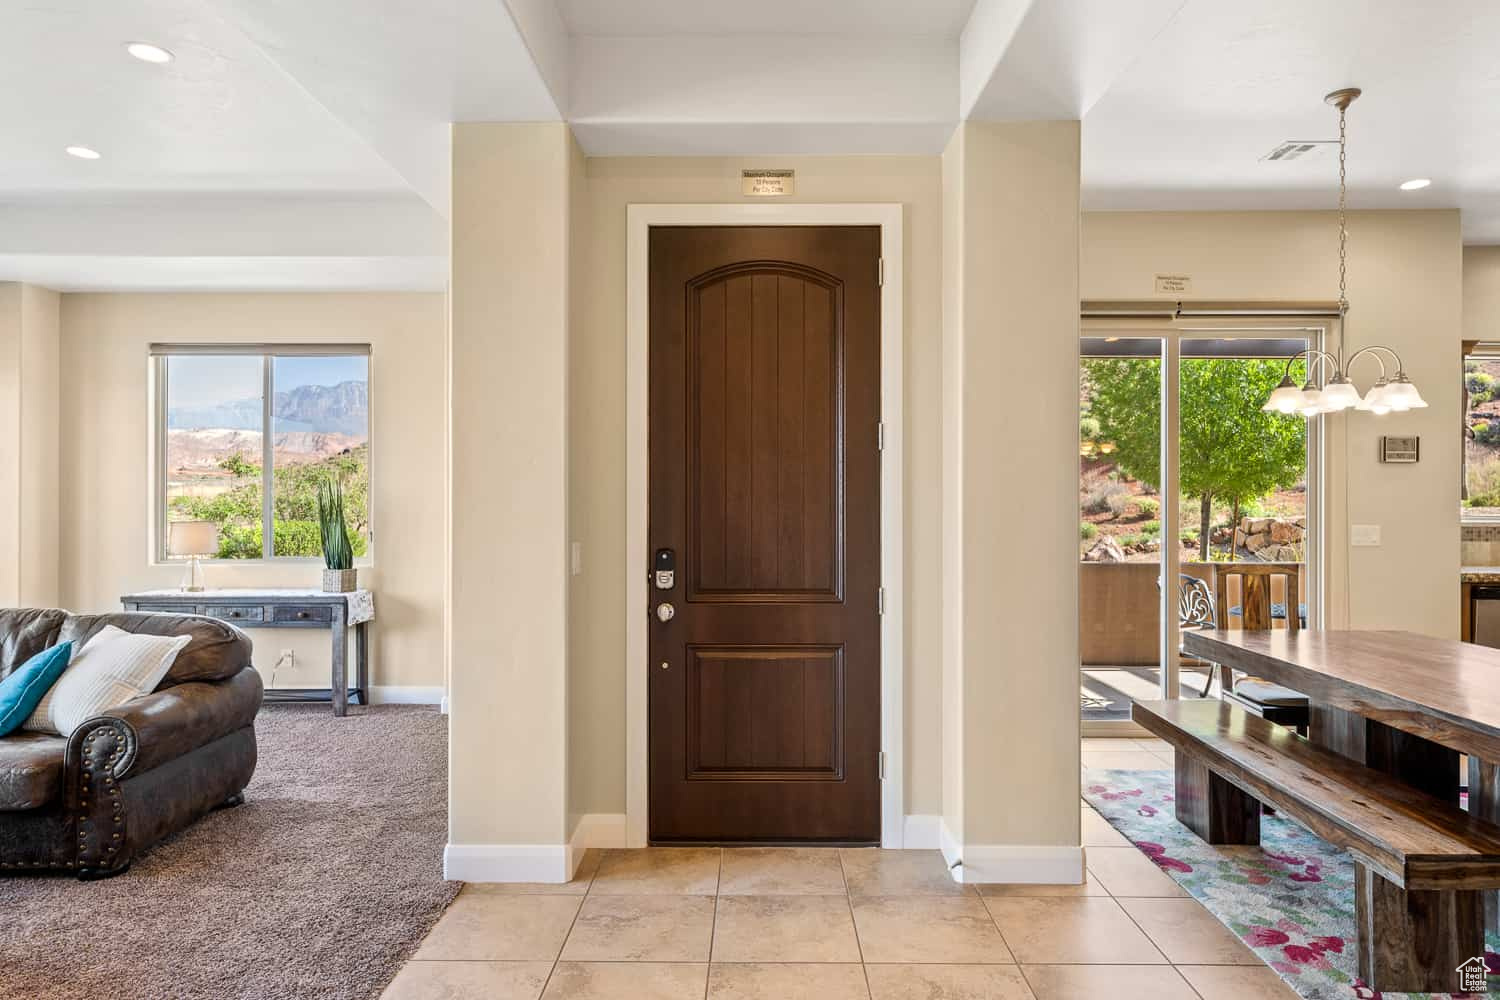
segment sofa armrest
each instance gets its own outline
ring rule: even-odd
[[[77,847],[75,868],[99,872],[116,871],[129,860],[124,853],[128,842],[121,783],[133,774],[144,773],[252,724],[263,700],[263,688],[258,672],[249,666],[225,681],[183,683],[131,701],[84,722],[69,736],[65,760],[65,805]]]
[[[199,748],[253,723],[263,701],[263,686],[257,670],[247,666],[228,680],[213,682],[189,682],[162,689],[105,712],[98,718],[85,723],[80,729],[88,730],[93,723],[111,719],[123,723],[130,733],[128,741],[133,751],[115,777],[124,777],[126,772],[142,773]]]

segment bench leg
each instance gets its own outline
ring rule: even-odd
[[[1460,780],[1458,751],[1341,709],[1315,703],[1311,708],[1309,737],[1312,742],[1372,768],[1391,775],[1409,785],[1449,803],[1457,804]]]
[[[1372,990],[1388,993],[1458,993],[1461,987],[1459,965],[1484,954],[1482,892],[1473,890],[1449,891],[1410,891],[1402,889],[1356,860],[1355,865],[1356,925],[1359,975]]]
[[[1256,845],[1260,843],[1260,802],[1214,773],[1203,763],[1179,750],[1175,756],[1176,780],[1174,799],[1176,819],[1209,844]]]
[[[1500,824],[1500,765],[1469,756],[1468,763],[1469,810],[1471,814],[1493,823]],[[1500,891],[1485,891],[1486,909],[1486,927],[1500,932]]]

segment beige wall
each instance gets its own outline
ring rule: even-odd
[[[0,283],[0,604],[52,606],[58,602],[58,429],[60,376],[59,341],[59,295],[47,289],[18,283]]]
[[[378,620],[372,630],[372,682],[378,686],[440,687],[443,682],[442,603],[445,515],[442,503],[445,354],[443,348],[444,297],[440,294],[71,294],[62,296],[62,370],[66,373],[61,425],[61,604],[83,611],[118,610],[118,596],[133,590],[177,586],[182,576],[181,564],[153,565],[149,344],[154,343],[367,343],[371,345],[374,560],[360,578],[377,591]],[[254,630],[255,661],[268,682],[280,649],[294,649],[298,667],[275,675],[279,686],[328,686],[327,633]],[[319,564],[209,562],[205,570],[208,586],[318,586]]]
[[[944,549],[949,617],[943,639],[945,768],[944,820],[967,881],[1062,881],[1083,876],[1076,797],[1079,742],[1076,539],[1079,213],[1079,126],[1077,122],[969,123],[961,125],[944,156],[948,296],[945,335]]]
[[[625,811],[625,573],[625,397],[626,207],[632,203],[741,203],[740,170],[749,167],[790,167],[796,169],[796,195],[788,201],[818,203],[903,203],[906,240],[905,310],[906,580],[906,756],[908,813],[934,813],[939,809],[940,533],[940,168],[936,157],[792,157],[763,160],[728,158],[587,158],[585,218],[577,248],[581,287],[576,289],[572,396],[573,538],[583,544],[584,573],[574,581],[571,632],[573,683],[570,722],[573,733],[573,788],[579,812],[619,814]]]
[[[1463,340],[1500,341],[1500,246],[1468,246],[1463,252]]]
[[[486,855],[484,845],[559,845],[566,842],[568,817],[568,325],[570,209],[574,150],[565,124],[456,124],[452,131],[451,349],[452,353],[452,484],[450,762],[450,845],[478,847],[486,879],[505,880],[519,862],[512,854]]]
[[[1484,302],[1500,282],[1479,287],[1477,254],[1470,264],[1471,286],[1466,288],[1458,213],[1454,211],[1356,212],[1350,216],[1349,347],[1384,344],[1397,350],[1430,407],[1382,417],[1357,412],[1327,419],[1329,465],[1327,556],[1332,624],[1360,628],[1407,629],[1456,638],[1458,631],[1460,350],[1463,299]],[[1333,213],[1089,213],[1083,224],[1082,295],[1087,301],[1171,298],[1154,294],[1154,275],[1164,272],[1192,277],[1192,300],[1331,301],[1337,298],[1337,227]],[[1377,461],[1379,435],[1421,436],[1421,463],[1385,466]],[[1347,546],[1348,524],[1380,525],[1383,543],[1378,547]],[[1366,361],[1352,375],[1365,388],[1378,369]]]

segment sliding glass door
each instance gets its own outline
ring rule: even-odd
[[[1081,713],[1089,733],[1129,727],[1130,704],[1135,700],[1215,696],[1206,665],[1180,656],[1181,630],[1237,624],[1242,611],[1237,578],[1227,571],[1234,562],[1282,563],[1299,575],[1299,598],[1291,608],[1284,592],[1271,593],[1273,627],[1282,627],[1291,613],[1306,625],[1317,587],[1315,568],[1317,513],[1318,423],[1262,412],[1261,405],[1285,372],[1287,359],[1321,340],[1321,329],[1174,328],[1083,337],[1080,354],[1080,589]],[[1221,602],[1217,580],[1222,573],[1227,590]]]
[[[1161,698],[1164,678],[1160,622],[1160,582],[1164,573],[1161,408],[1165,341],[1159,337],[1084,338],[1081,346],[1079,480],[1081,709],[1085,722],[1128,722],[1132,701]]]

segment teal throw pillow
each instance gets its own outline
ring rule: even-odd
[[[21,728],[66,668],[70,660],[73,643],[66,641],[37,653],[0,682],[0,738]]]

